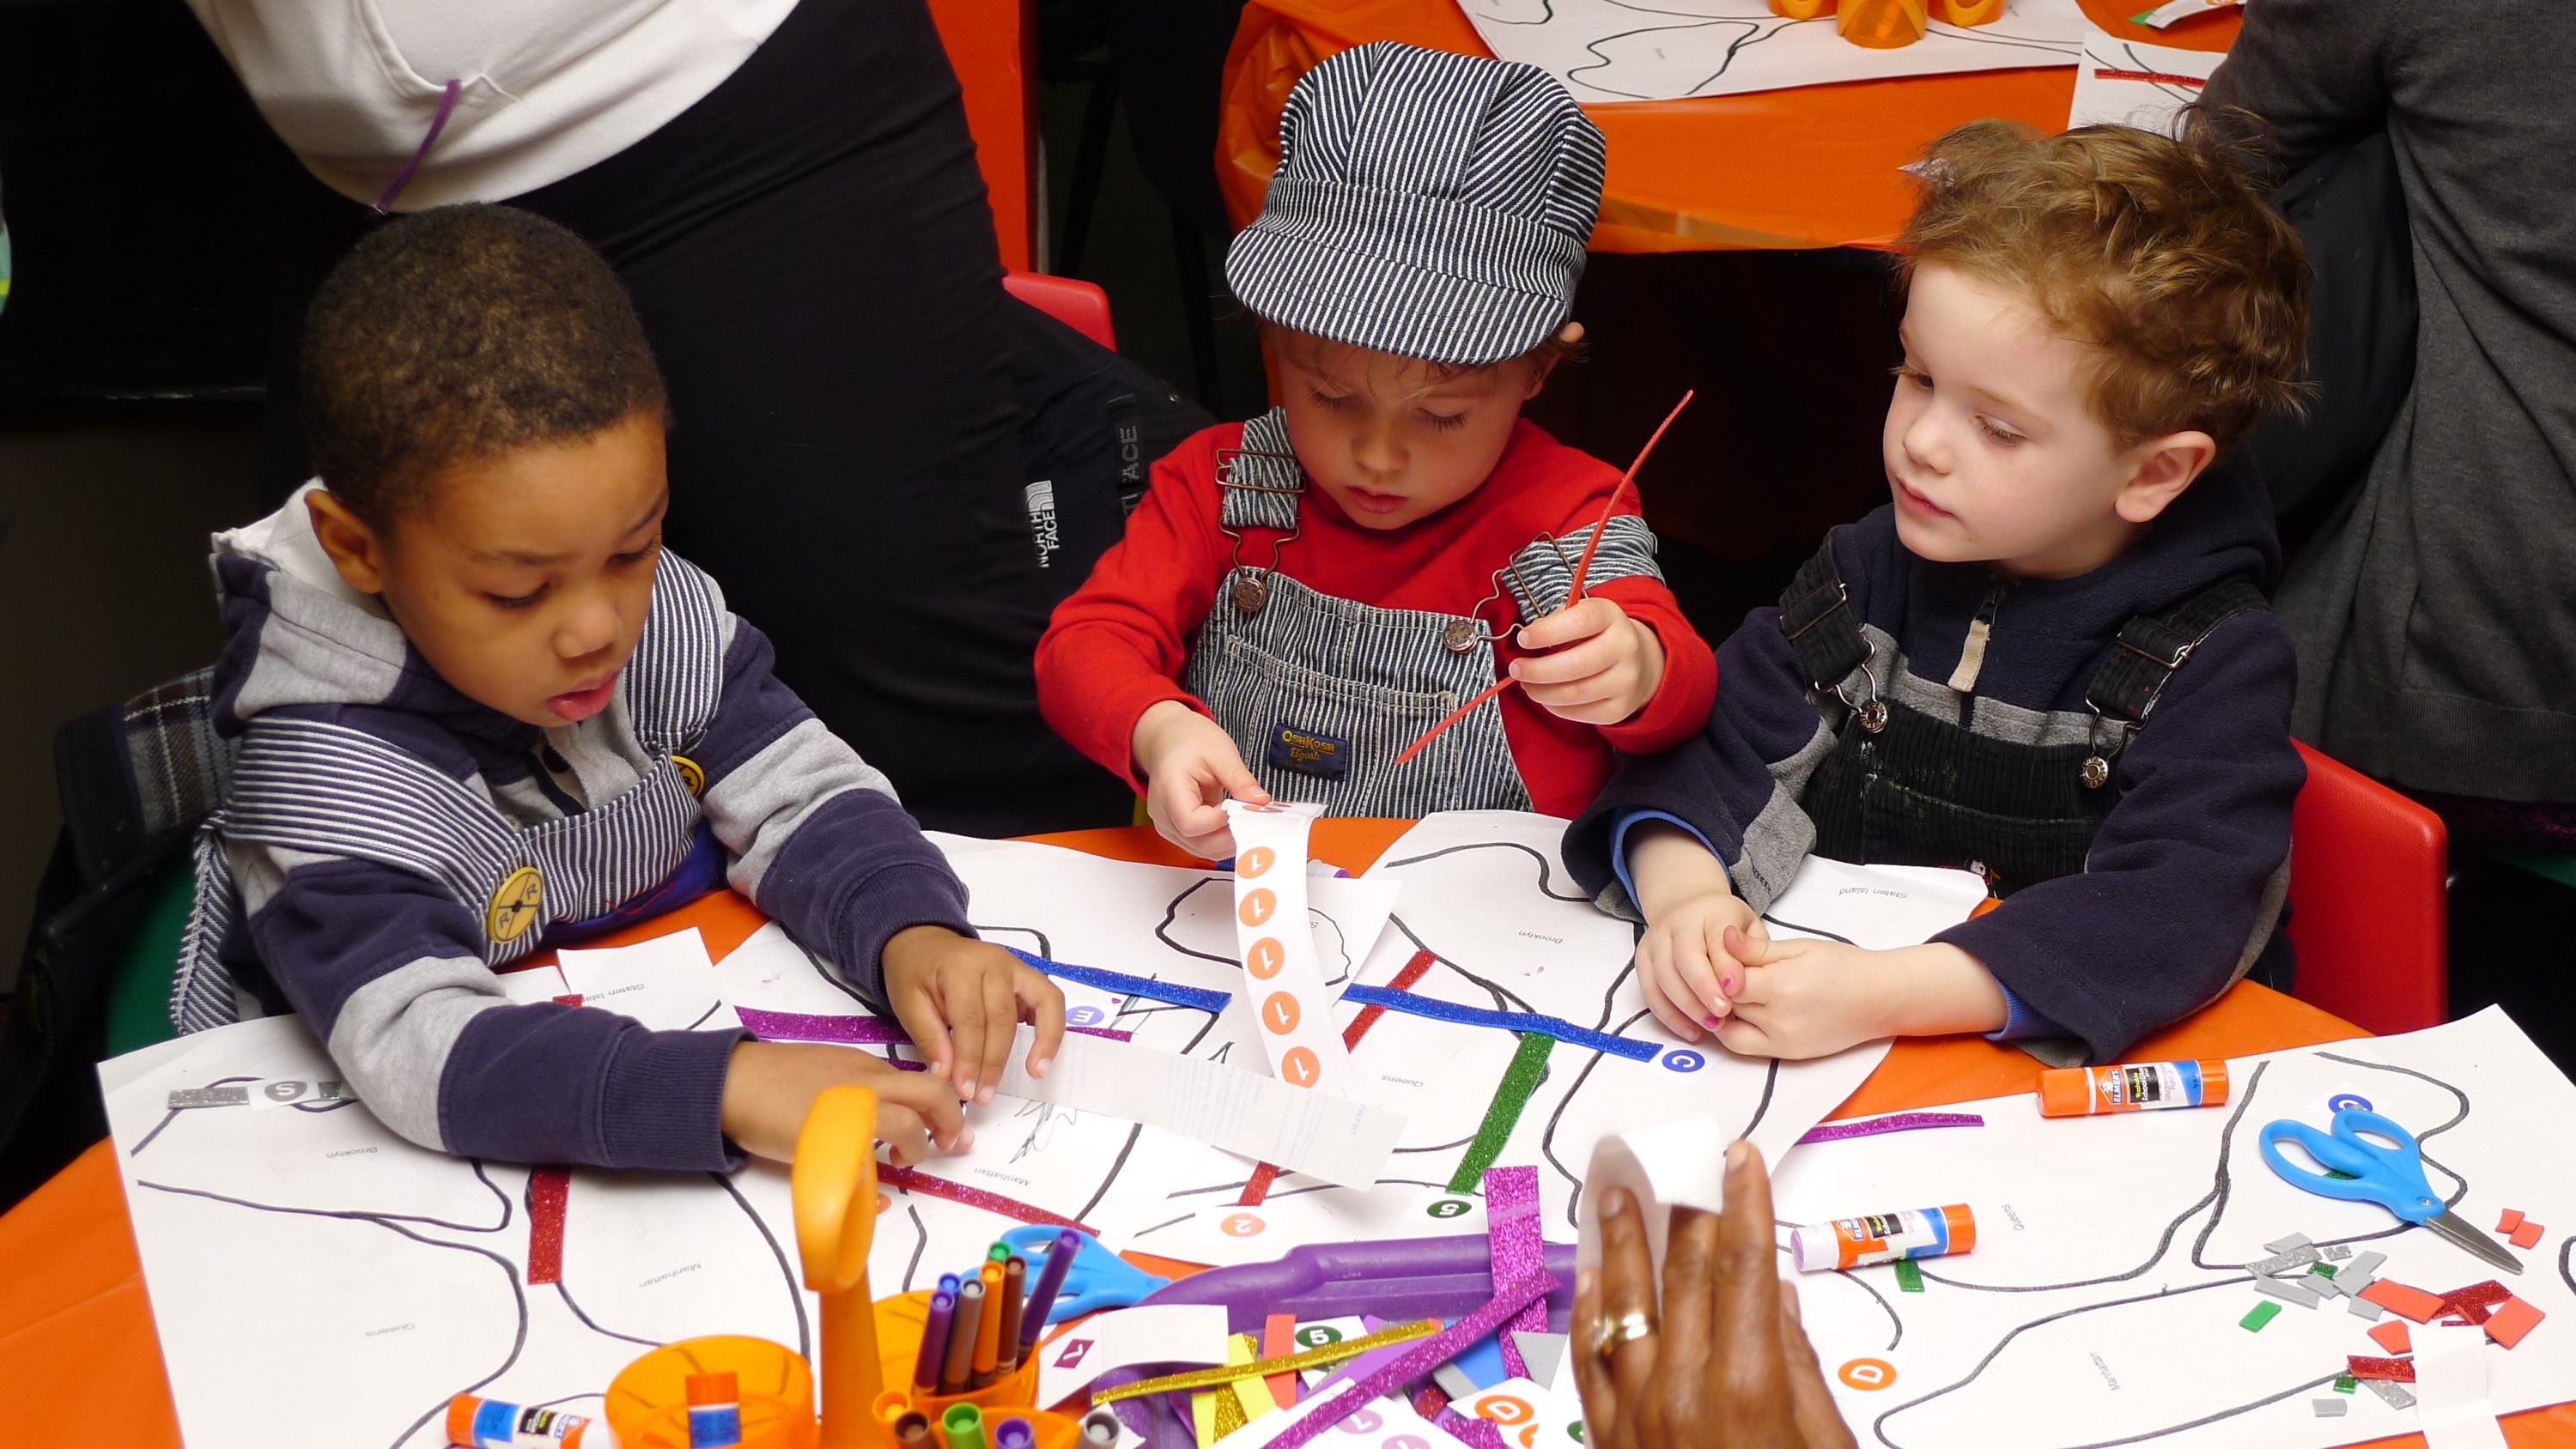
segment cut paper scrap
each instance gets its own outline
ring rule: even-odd
[[[1402,1116],[1363,1104],[1286,1084],[1239,1067],[1123,1043],[1067,1037],[1044,1079],[1028,1077],[1024,1064],[1035,1034],[1024,1024],[1018,1029],[998,1092],[1161,1128],[1238,1156],[1267,1161],[1341,1185],[1367,1186],[1386,1162],[1406,1124]]]
[[[2156,45],[2112,36],[2087,22],[2068,125],[2119,124],[2169,134],[2183,107],[2196,98],[2224,58],[2224,53]]]
[[[1239,952],[1264,1054],[1274,1075],[1291,1086],[1347,1096],[1354,1090],[1349,1057],[1332,1017],[1332,999],[1319,968],[1308,919],[1308,835],[1321,806],[1287,803],[1252,805],[1229,799],[1223,807],[1235,844],[1233,894]]]
[[[1722,1212],[1726,1152],[1731,1139],[1721,1123],[1703,1119],[1672,1122],[1604,1136],[1594,1146],[1580,1208],[1579,1267],[1598,1268],[1602,1261],[1599,1203],[1612,1188],[1624,1189],[1640,1209],[1652,1263],[1661,1274],[1672,1208],[1682,1206],[1713,1214]]]
[[[2473,1344],[2421,1357],[2413,1380],[2419,1401],[2417,1424],[2430,1449],[2504,1449],[2507,1443],[2490,1396],[2489,1365],[2483,1344]]]
[[[1149,1305],[1101,1313],[1079,1323],[1040,1348],[1040,1403],[1054,1405],[1083,1391],[1109,1370],[1149,1364],[1207,1365],[1224,1362],[1227,1351],[1227,1313],[1221,1305]]]
[[[1838,82],[2072,64],[2077,53],[2083,14],[2071,0],[2011,0],[2003,16],[1986,25],[1964,29],[1934,20],[1921,40],[1896,49],[1870,49],[1842,40],[1830,16],[1800,22],[1777,15],[1764,0],[1695,0],[1691,5],[1646,9],[1605,0],[1464,0],[1462,7],[1485,43],[1499,59],[1534,64],[1556,76],[1581,104],[1717,96]]]

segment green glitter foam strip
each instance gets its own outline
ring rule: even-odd
[[[1485,1115],[1458,1168],[1447,1184],[1447,1192],[1472,1195],[1481,1184],[1484,1172],[1495,1163],[1544,1074],[1555,1038],[1531,1032],[1520,1036],[1520,1045],[1504,1073]]]

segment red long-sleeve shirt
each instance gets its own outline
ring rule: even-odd
[[[1153,704],[1173,699],[1208,712],[1180,683],[1192,647],[1234,556],[1234,544],[1219,529],[1218,451],[1238,446],[1243,425],[1226,423],[1201,431],[1154,466],[1149,492],[1081,589],[1057,607],[1034,660],[1040,704],[1047,721],[1081,751],[1141,789],[1131,765],[1135,721]],[[1320,489],[1309,488],[1302,499],[1301,532],[1279,552],[1280,571],[1321,593],[1372,606],[1466,615],[1493,591],[1493,573],[1545,531],[1561,536],[1593,524],[1620,477],[1609,465],[1561,444],[1524,418],[1485,484],[1460,503],[1402,528],[1381,531],[1356,524]],[[1669,748],[1696,733],[1714,705],[1717,672],[1712,650],[1685,621],[1670,590],[1652,578],[1624,578],[1587,586],[1654,631],[1665,654],[1665,673],[1649,705],[1624,724],[1602,727],[1562,719],[1512,689],[1499,696],[1507,740],[1538,811],[1570,817],[1588,805],[1612,769],[1611,747],[1644,754]],[[1243,560],[1266,566],[1275,532],[1246,531]],[[1508,594],[1482,611],[1490,624],[1513,612]],[[1508,638],[1496,645],[1498,669],[1522,652]]]

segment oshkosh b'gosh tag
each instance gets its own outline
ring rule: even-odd
[[[1350,745],[1347,740],[1306,731],[1287,725],[1277,725],[1272,732],[1267,753],[1269,763],[1275,767],[1326,780],[1340,780],[1348,774]]]

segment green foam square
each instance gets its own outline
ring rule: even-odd
[[[1925,1291],[1922,1273],[1917,1263],[1910,1259],[1899,1259],[1894,1263],[1895,1273],[1901,1292],[1920,1293]]]
[[[2249,1331],[2259,1331],[2281,1311],[2281,1304],[2277,1301],[2267,1300],[2258,1304],[2240,1320],[2240,1326]]]

